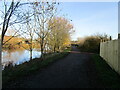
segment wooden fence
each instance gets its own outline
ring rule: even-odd
[[[114,70],[120,74],[120,39],[116,40],[114,40],[105,42],[101,42],[100,47],[100,55],[105,61],[106,59],[106,61]]]

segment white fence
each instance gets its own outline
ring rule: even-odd
[[[108,64],[117,72],[120,74],[120,39],[118,40],[114,40],[105,42],[101,42],[100,47],[100,56],[105,59]]]

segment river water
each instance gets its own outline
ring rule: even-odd
[[[6,65],[7,67],[9,63],[12,63],[13,67],[14,65],[18,65],[30,60],[30,51],[22,49],[20,50],[4,50],[2,53],[2,60],[3,70]],[[38,58],[42,55],[41,54],[40,50],[36,49],[34,49],[32,53],[32,58],[35,59],[33,58]]]

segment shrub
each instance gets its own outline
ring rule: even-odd
[[[83,40],[82,43],[81,42],[79,46],[81,51],[85,51],[93,53],[98,53],[99,55],[100,49],[100,44],[101,40],[106,41],[108,41],[109,40],[108,35],[104,34],[104,35],[97,34],[99,35],[93,35],[95,36],[91,35],[93,36],[88,36],[84,38],[84,42]]]

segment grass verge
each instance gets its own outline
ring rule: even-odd
[[[2,82],[4,88],[5,86],[10,84],[11,81],[14,81],[20,78],[31,75],[32,73],[33,75],[35,71],[36,72],[42,69],[43,68],[44,68],[51,63],[68,55],[69,54],[68,50],[69,51],[72,49],[70,48],[69,48],[63,52],[59,53],[54,53],[47,55],[45,59],[44,59],[41,63],[40,58],[36,58],[32,60],[31,60],[28,62],[22,63],[24,64],[17,65],[14,67],[10,67],[4,68],[6,69],[2,71]]]
[[[116,72],[107,64],[105,60],[103,60],[98,54],[94,54],[93,53],[92,58],[95,64],[97,71],[99,77],[101,81],[100,81],[104,86],[106,88],[120,88],[120,75]]]

